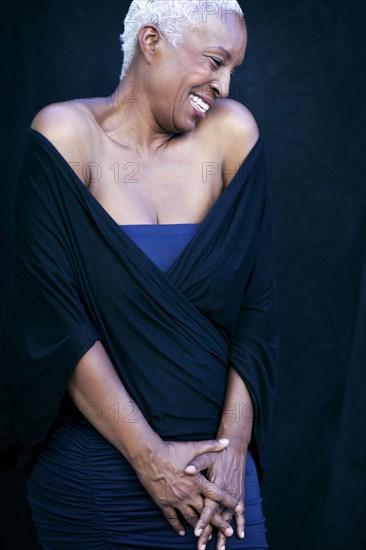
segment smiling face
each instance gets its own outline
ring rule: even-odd
[[[235,67],[243,63],[247,42],[246,22],[233,13],[226,13],[224,22],[219,15],[209,17],[206,23],[202,23],[199,27],[186,30],[183,43],[176,48],[158,34],[148,45],[149,49],[144,50],[146,63],[143,70],[144,88],[151,112],[158,126],[166,132],[177,133],[192,131],[199,120],[204,117],[216,98],[228,96],[231,76]],[[142,39],[147,39],[150,27],[143,29]],[[145,41],[143,48],[147,48]]]

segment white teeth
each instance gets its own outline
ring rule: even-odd
[[[191,95],[190,93],[190,98],[195,105],[200,108],[201,112],[205,113],[206,112],[208,111],[210,106],[206,103],[200,98],[192,93]]]

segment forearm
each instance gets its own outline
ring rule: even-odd
[[[116,372],[101,342],[97,341],[80,360],[74,371],[68,387],[68,391],[70,396],[80,410],[97,430],[121,452],[131,464],[141,460],[146,461],[161,440],[157,434],[153,431],[138,407],[133,401]]]
[[[219,438],[226,438],[233,442],[234,441],[244,448],[248,447],[251,438],[253,422],[253,409],[251,397],[247,388],[244,382],[237,372],[230,366],[229,369],[227,386],[223,410],[217,436]]]
[[[192,461],[188,467],[188,471],[194,473],[198,471],[206,471],[209,480],[215,482],[218,486],[223,487],[233,496],[236,502],[234,507],[223,512],[225,518],[229,521],[235,515],[237,533],[239,538],[244,538],[244,497],[243,493],[245,469],[245,462],[252,431],[253,417],[252,401],[246,385],[237,372],[229,365],[228,378],[223,410],[216,438],[225,438],[229,440],[229,444],[222,454],[216,456],[212,453],[198,457]],[[201,513],[200,518],[195,528],[195,533],[198,538],[198,547],[205,546],[212,531],[212,518],[220,510],[219,506],[208,498],[205,502],[205,506]],[[229,534],[220,529],[217,548],[226,547],[226,538]]]

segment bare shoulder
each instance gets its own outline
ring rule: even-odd
[[[208,128],[211,134],[216,136],[223,154],[224,170],[225,174],[224,181],[225,186],[227,186],[240,166],[244,161],[256,143],[259,137],[259,129],[256,121],[250,110],[242,104],[232,99],[226,99],[224,100],[216,100],[215,104],[210,115],[207,119],[210,123],[211,129]]]
[[[65,102],[53,103],[41,109],[32,120],[31,127],[46,137],[68,162],[79,163],[84,165],[88,157],[88,152],[87,148],[88,140],[89,123],[87,115],[79,105],[73,102]]]
[[[32,120],[31,127],[44,135],[48,140],[61,142],[65,139],[65,147],[67,147],[67,142],[75,136],[75,142],[86,126],[85,118],[79,106],[72,102],[65,102],[53,103],[41,109]]]
[[[240,136],[246,136],[256,141],[259,135],[259,130],[255,118],[249,109],[240,102],[230,99],[219,100],[221,99],[215,101],[215,104],[212,109],[211,117],[215,122],[220,124],[220,130],[233,136],[233,142]]]

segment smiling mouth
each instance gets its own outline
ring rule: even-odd
[[[210,105],[194,94],[192,92],[189,96],[194,106],[203,114],[204,114],[209,110],[210,106]]]

